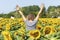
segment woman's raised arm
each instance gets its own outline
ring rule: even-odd
[[[26,19],[22,12],[21,11],[19,6],[17,4],[16,9],[16,11],[21,15],[24,21],[26,21]]]
[[[37,15],[35,19],[33,20],[38,20],[39,16],[42,12],[44,7],[44,4],[41,4],[40,9],[40,10]]]

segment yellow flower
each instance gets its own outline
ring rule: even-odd
[[[2,31],[2,35],[4,36],[4,40],[12,40],[12,39],[9,32],[7,31]]]
[[[36,26],[36,29],[41,30],[43,28],[40,26]]]
[[[6,24],[6,30],[10,30],[10,24]]]
[[[37,39],[41,36],[39,35],[41,35],[39,30],[31,30],[29,33],[30,38]]]
[[[0,18],[0,20],[3,20],[3,18]]]
[[[58,31],[60,31],[60,28],[55,29]]]
[[[17,31],[18,33],[25,34],[25,29],[21,28],[18,30]]]
[[[17,32],[15,32],[14,35],[15,36],[19,33]]]
[[[1,23],[0,25],[0,29],[2,29]]]
[[[56,31],[53,26],[46,26],[43,31],[43,32],[45,35],[49,34],[53,34],[55,31],[56,33]]]
[[[23,23],[25,22],[20,22],[21,25],[25,24]]]
[[[21,22],[23,22],[23,19],[21,18],[18,20]]]

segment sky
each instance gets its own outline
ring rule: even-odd
[[[22,7],[27,6],[34,5],[38,5],[39,6],[43,3],[44,3],[46,8],[48,8],[50,6],[56,6],[60,5],[60,0],[0,0],[0,13],[8,13],[12,11],[17,10],[15,8],[17,4]]]

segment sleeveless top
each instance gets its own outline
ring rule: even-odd
[[[31,22],[28,21],[30,20],[26,20],[25,22],[26,26],[26,31],[31,30],[35,30],[36,28],[36,26],[37,20],[35,20]]]

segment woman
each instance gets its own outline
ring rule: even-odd
[[[34,18],[35,16],[33,14],[29,14],[26,19],[25,17],[21,11],[18,9],[20,9],[18,5],[17,4],[16,9],[18,12],[22,17],[26,25],[26,30],[35,30],[36,28],[36,24],[38,20],[39,16],[42,11],[44,7],[43,3],[40,8],[40,10],[37,15],[36,18]]]

